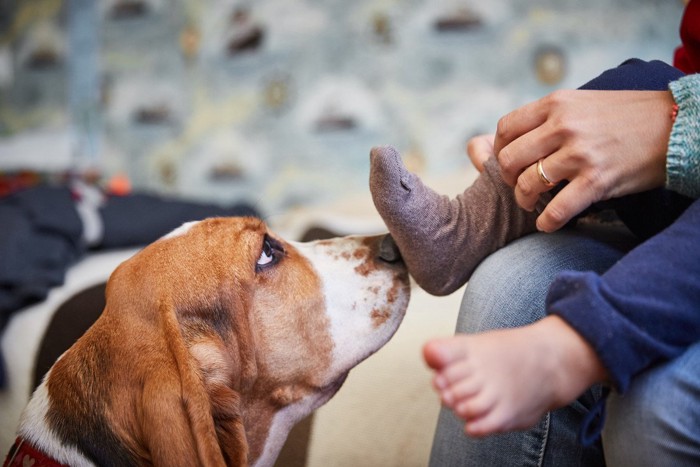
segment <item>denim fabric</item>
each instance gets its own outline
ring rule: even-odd
[[[607,402],[607,420],[603,432],[603,442],[606,460],[610,466],[661,467],[687,467],[700,465],[700,342],[689,348],[679,357],[663,365],[658,366],[636,377],[628,392],[621,396],[613,392]]]
[[[580,228],[568,229],[551,234],[535,234],[519,239],[488,257],[476,270],[469,282],[463,299],[457,324],[457,332],[472,333],[492,329],[525,325],[544,317],[544,304],[548,286],[556,274],[562,270],[588,270],[603,272],[627,252],[637,242],[627,230],[615,228]],[[594,387],[572,405],[547,414],[535,427],[527,431],[492,436],[484,439],[469,438],[463,432],[464,423],[444,408],[439,416],[429,464],[434,467],[451,466],[589,466],[604,465],[601,444],[597,443],[585,449],[577,441],[578,430],[585,415],[601,395],[600,387]]]

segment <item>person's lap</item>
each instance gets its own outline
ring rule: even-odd
[[[700,343],[696,343],[680,356],[668,363],[653,368],[637,377],[624,396],[612,392],[607,403],[607,420],[603,432],[603,444],[608,465],[622,465],[670,467],[695,466],[700,465]]]
[[[615,228],[586,227],[561,231],[553,234],[535,234],[519,239],[488,257],[477,269],[471,278],[464,295],[456,328],[457,332],[472,333],[499,328],[523,326],[544,317],[544,303],[549,283],[560,270],[591,270],[602,273],[637,243],[625,229]],[[537,466],[556,465],[605,465],[601,442],[587,448],[582,447],[577,440],[578,430],[586,414],[600,396],[600,387],[588,391],[572,405],[546,414],[535,427],[526,431],[497,435],[482,439],[469,438],[463,433],[464,423],[446,409],[441,410],[434,439],[430,462],[432,466],[499,465]],[[617,414],[618,409],[627,414],[635,412],[613,398],[613,418],[625,420],[626,438],[615,437],[609,427],[605,434],[606,443],[612,443],[611,454],[624,455],[624,445],[635,430],[630,430],[628,418]],[[636,407],[650,397],[662,398],[663,394],[650,393],[639,388],[640,395],[630,404]],[[658,374],[665,381],[675,374],[675,361],[665,366],[667,374]],[[695,374],[694,386],[686,384],[685,388],[694,388],[695,392],[685,393],[685,397],[697,397],[699,378]],[[700,363],[700,346],[696,346],[695,356],[686,356],[696,363]],[[650,382],[639,384],[650,388],[659,377],[650,376]],[[686,368],[682,373],[687,381],[689,372]],[[614,426],[614,422],[607,421],[609,426]]]

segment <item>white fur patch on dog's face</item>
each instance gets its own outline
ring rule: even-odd
[[[304,355],[316,355],[315,359],[324,364],[315,366],[320,372],[308,381],[316,390],[280,410],[274,417],[263,453],[254,463],[255,467],[272,466],[289,430],[294,424],[330,399],[341,387],[349,371],[360,362],[381,348],[394,334],[402,320],[408,305],[410,290],[407,273],[404,264],[389,265],[378,258],[378,247],[382,237],[344,237],[306,243],[286,242],[288,257],[307,261],[320,286],[318,305],[305,319],[321,325],[313,328],[319,334],[307,336],[295,345],[288,343],[284,346],[284,365],[288,371],[293,371],[300,347],[305,345],[314,349]],[[295,327],[289,323],[284,328],[295,333]],[[275,354],[272,349],[268,349],[267,356]],[[284,320],[278,317],[275,322]],[[318,312],[324,316],[315,316]]]
[[[326,312],[330,321],[330,331],[334,345],[332,362],[328,376],[332,378],[349,370],[384,345],[392,336],[402,321],[408,302],[410,293],[405,271],[392,269],[373,256],[377,251],[371,247],[372,240],[365,237],[346,237],[307,243],[291,243],[295,248],[310,261],[322,282],[322,289],[326,303]]]

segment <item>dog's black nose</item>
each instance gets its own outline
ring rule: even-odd
[[[400,252],[390,233],[386,235],[380,239],[378,257],[382,260],[389,263],[394,263],[398,262],[402,260]]]

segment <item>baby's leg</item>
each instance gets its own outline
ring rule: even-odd
[[[418,176],[408,171],[403,164],[400,155],[393,147],[374,147],[371,152],[370,189],[375,205],[397,244],[412,276],[423,289],[434,295],[447,295],[459,288],[466,282],[477,265],[489,254],[511,241],[535,230],[536,212],[528,212],[518,207],[515,201],[513,189],[502,180],[496,158],[489,159],[484,165],[484,170],[472,185],[454,199],[439,194],[423,184]],[[541,204],[548,200],[549,194],[544,194]]]
[[[424,348],[424,357],[429,366],[436,371],[434,385],[444,404],[466,421],[465,433],[478,437],[501,432],[525,429],[535,424],[547,411],[564,406],[573,401],[590,386],[605,379],[605,370],[590,345],[564,321],[556,315],[551,315],[533,324],[519,328],[492,331],[471,335],[461,334],[451,338],[429,341]]]

